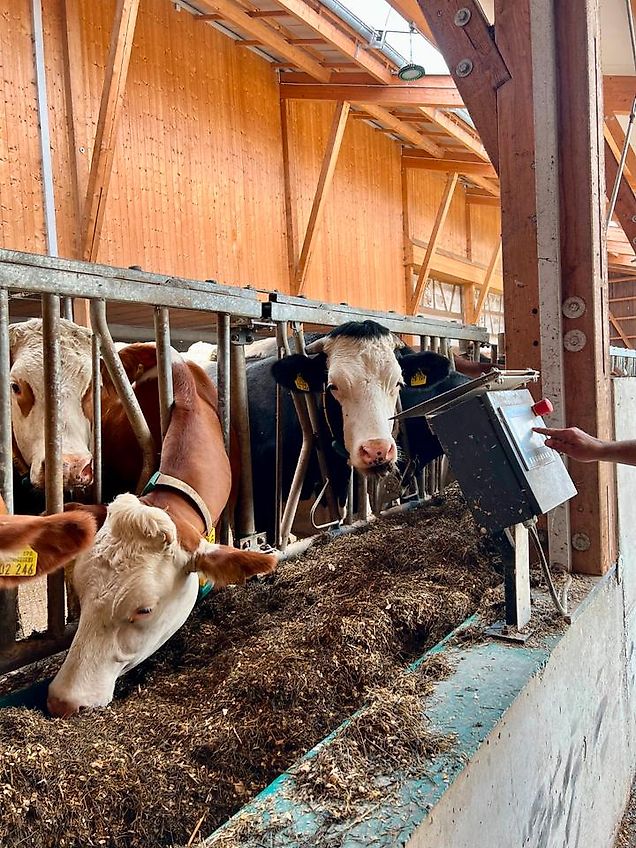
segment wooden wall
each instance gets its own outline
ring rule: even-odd
[[[142,0],[139,13],[98,260],[115,265],[139,265],[149,270],[285,291],[289,286],[285,222],[281,120],[276,72],[269,63],[165,0]],[[373,308],[403,310],[406,303],[403,263],[402,210],[399,145],[362,121],[350,119],[307,277],[306,295]],[[115,0],[65,0],[71,13],[70,37],[75,149],[71,149],[65,84],[63,0],[43,0],[46,60],[60,254],[77,256],[78,215],[71,163],[76,160],[81,194],[85,191]],[[14,249],[45,252],[45,244],[29,0],[0,0],[0,89],[0,245]],[[333,104],[289,103],[289,136],[291,185],[296,251],[300,249],[331,119]],[[414,171],[409,174],[413,236],[427,240],[445,180],[442,175]],[[442,249],[467,256],[466,208],[458,190],[442,241]],[[473,257],[488,262],[496,210],[471,208]]]

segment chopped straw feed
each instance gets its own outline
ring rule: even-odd
[[[86,712],[73,719],[51,719],[32,709],[8,708],[0,711],[0,846],[34,845],[40,848],[145,848],[185,844],[210,833],[277,776],[379,692],[411,661],[478,609],[483,597],[502,580],[494,566],[496,554],[474,523],[456,487],[451,487],[440,501],[374,522],[367,530],[315,544],[302,559],[282,564],[275,576],[218,593],[200,604],[180,632],[155,656],[121,680],[114,704],[104,710]],[[355,804],[361,783],[355,776],[373,765],[375,754],[362,742],[365,734],[391,733],[386,710],[372,708],[368,716],[356,723],[342,745],[347,758],[360,761],[345,768],[332,761],[317,761],[300,782],[299,789],[312,797],[319,795],[344,810]],[[406,750],[423,757],[440,748],[411,708],[414,682],[403,682],[384,695],[406,725]],[[436,673],[425,672],[426,684],[445,673],[441,662]],[[396,768],[402,763],[396,748]]]

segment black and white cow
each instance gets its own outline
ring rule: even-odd
[[[398,460],[397,429],[393,419],[399,395],[403,408],[408,408],[468,380],[452,370],[449,359],[429,351],[414,353],[391,332],[372,320],[345,324],[307,343],[307,355],[292,355],[278,361],[275,356],[246,362],[255,502],[256,528],[272,533],[274,528],[275,454],[276,438],[275,403],[277,382],[292,392],[316,392],[322,394],[321,427],[334,491],[340,500],[344,501],[351,466],[367,476],[384,476],[394,469]],[[302,434],[290,393],[284,391],[282,401],[283,437],[283,494],[288,493],[302,444]],[[411,453],[422,465],[443,454],[441,447],[422,419],[413,419],[406,424]],[[306,499],[316,492],[320,478],[316,455],[311,460],[301,498]]]

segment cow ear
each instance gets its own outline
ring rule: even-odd
[[[8,515],[0,517],[0,560],[4,563],[15,564],[16,557],[23,553],[22,573],[10,573],[0,577],[0,588],[4,589],[19,585],[29,577],[39,577],[58,570],[92,544],[97,529],[95,520],[91,514],[78,512],[70,515],[64,513],[45,516]],[[34,574],[28,570],[34,566]]]
[[[321,391],[324,385],[326,377],[326,358],[325,353],[310,357],[299,354],[295,354],[276,361],[272,366],[272,373],[276,382],[293,392],[308,392]]]
[[[404,382],[407,387],[420,388],[425,388],[444,379],[449,375],[451,368],[450,361],[445,357],[430,351],[402,356],[399,361],[403,376]]]
[[[248,578],[260,574],[268,574],[275,570],[277,560],[274,555],[240,550],[229,546],[204,543],[198,550],[190,565],[188,570],[202,572],[209,578],[216,588],[222,588],[231,584],[243,585]]]
[[[100,530],[106,519],[107,513],[107,506],[103,504],[85,504],[74,502],[69,502],[64,505],[64,512],[83,512],[93,517],[97,530]]]

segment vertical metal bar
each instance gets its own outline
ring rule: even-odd
[[[430,336],[426,335],[422,335],[424,336],[420,336],[420,346],[422,351],[431,349],[430,348]]]
[[[154,310],[154,329],[157,354],[158,384],[162,440],[165,436],[170,422],[172,408],[174,401],[169,313],[168,308],[156,306]]]
[[[4,289],[0,289],[0,481],[1,493],[7,509],[11,514],[14,510],[13,483],[11,402],[11,394],[9,374],[10,370],[9,315],[9,303],[8,292]],[[18,626],[17,589],[0,591],[0,646],[11,644],[16,638]]]
[[[235,518],[236,530],[238,538],[254,535],[256,531],[255,524],[250,432],[249,403],[246,374],[245,353],[244,343],[232,343],[230,349],[231,391],[231,421],[239,442],[240,458],[241,462],[239,495]]]
[[[73,299],[70,297],[61,297],[61,313],[62,317],[68,320],[72,321],[74,320],[73,307]]]
[[[274,520],[275,534],[274,542],[276,547],[280,547],[283,542],[282,533],[283,499],[282,487],[283,483],[283,397],[281,384],[276,383],[276,435],[275,458],[275,490],[274,494],[275,510]],[[277,350],[279,359],[283,358],[288,351],[288,343],[287,339],[288,329],[288,322],[281,322],[276,325]]]
[[[63,511],[63,474],[61,405],[60,401],[61,389],[61,358],[59,338],[60,300],[58,295],[42,295],[43,362],[44,384],[47,388],[44,399],[45,411],[44,433],[45,437],[45,492],[47,513],[51,514]],[[61,636],[65,625],[65,602],[64,573],[61,571],[47,577],[48,609],[48,629],[55,638]]]
[[[58,256],[58,248],[51,148],[44,51],[44,39],[41,0],[32,0],[32,17],[34,56],[39,124],[39,136],[41,155],[45,229],[46,233],[47,251],[51,256]],[[58,300],[58,315],[59,313],[59,298]]]
[[[358,472],[356,472],[357,488],[357,496],[358,500],[357,513],[358,520],[363,521],[367,521],[369,517],[368,485],[368,481],[366,477]]]
[[[430,339],[430,348],[433,352],[437,353],[439,352],[440,338],[437,336],[432,336]]]
[[[115,347],[107,324],[105,300],[91,300],[90,309],[90,315],[94,333],[99,335],[103,357],[110,376],[143,454],[143,465],[137,487],[137,493],[141,492],[155,469],[156,456],[154,441],[140,406]]]
[[[439,352],[442,356],[448,357],[448,339],[445,337],[440,337]]]
[[[93,464],[93,498],[95,503],[101,503],[103,495],[102,435],[101,418],[101,372],[100,349],[100,338],[97,333],[93,333],[92,340],[92,356],[93,416],[92,448]]]
[[[230,345],[230,316],[226,313],[217,313],[217,363],[219,410],[219,416],[223,433],[225,447],[228,457],[230,456],[230,424],[231,402]],[[222,544],[228,544],[230,524],[229,517],[229,507],[226,506],[221,519],[220,540]]]
[[[285,550],[297,511],[303,485],[311,457],[314,444],[313,431],[306,406],[299,398],[293,397],[303,436],[303,442],[281,520],[276,526],[279,534],[277,545],[281,550]]]
[[[348,485],[345,518],[344,524],[352,525],[355,519],[354,510],[354,476],[355,472],[352,466],[350,470]]]

